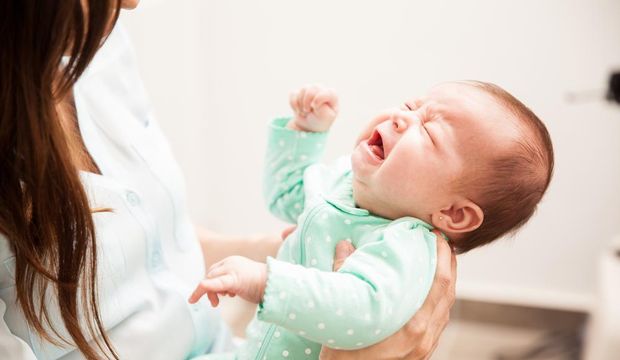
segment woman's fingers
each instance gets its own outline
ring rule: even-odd
[[[445,318],[443,321],[439,322],[431,329],[429,329],[429,337],[434,343],[432,348],[430,352],[423,358],[426,360],[426,359],[430,359],[435,350],[439,343],[440,337],[441,333],[442,334],[446,327],[448,323],[448,318]]]
[[[294,226],[289,227],[282,231],[281,236],[282,240],[285,240],[290,234],[296,230],[297,226],[296,225]]]
[[[418,339],[416,346],[407,358],[416,360],[429,358],[437,344],[439,337],[448,323],[450,310],[454,302],[455,295],[456,271],[456,259],[455,255],[447,242],[443,240],[440,234],[436,232],[437,238],[437,267],[433,284],[425,301],[422,306],[411,320],[406,326],[409,336]]]
[[[435,343],[428,354],[424,357],[423,358],[422,360],[430,360],[432,355],[436,349],[439,343],[437,340]],[[418,360],[418,359],[411,357],[412,358],[408,358],[405,360]]]
[[[321,359],[390,359],[394,358],[412,360],[422,360],[429,359],[437,345],[439,337],[448,322],[450,309],[454,302],[454,286],[456,279],[456,259],[448,243],[444,241],[439,232],[436,232],[437,238],[437,269],[431,289],[424,303],[414,316],[401,330],[379,343],[367,348],[354,351],[341,351],[323,348],[321,354]],[[351,251],[350,245],[343,241],[337,245],[334,266],[335,270],[339,268]]]
[[[456,279],[456,261],[453,259],[454,255],[448,243],[438,234],[437,243],[437,266],[433,283],[426,299],[418,312],[428,311],[430,315],[435,310],[440,300],[445,299],[443,297],[453,295],[449,298],[452,302],[453,297],[454,284]]]
[[[343,264],[346,259],[355,251],[355,247],[351,243],[351,241],[343,240],[338,242],[336,246],[334,259],[333,266],[333,271],[338,271]],[[336,359],[340,360],[351,359],[361,359],[361,357],[358,357],[356,351],[342,351],[330,349],[324,346],[321,350],[319,358],[321,360],[325,360]]]
[[[351,255],[355,250],[355,248],[349,241],[343,240],[336,245],[335,255],[333,265],[333,271],[338,271],[343,264],[347,257]]]

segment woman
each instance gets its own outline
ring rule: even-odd
[[[136,7],[138,0],[10,0],[0,3],[0,263],[0,359],[76,359],[80,358],[179,359],[226,348],[227,331],[218,314],[203,302],[191,307],[186,301],[193,285],[203,277],[204,260],[185,206],[182,177],[166,143],[148,108],[129,42],[123,32],[114,26],[120,10]],[[449,247],[440,241],[438,275],[426,303],[406,327],[382,343],[356,352],[337,352],[325,348],[322,357],[330,359],[367,358],[425,359],[430,355],[445,324],[454,298],[455,263]],[[201,239],[211,261],[235,253],[260,259],[277,251],[279,239],[266,238],[257,242],[246,239],[227,240],[225,246],[212,239]],[[341,263],[352,250],[344,243],[339,245],[335,263]]]

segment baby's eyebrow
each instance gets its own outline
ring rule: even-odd
[[[415,100],[411,101],[405,101],[403,104],[408,110],[413,111],[417,110],[424,105],[425,101],[421,98],[416,98]]]
[[[410,102],[406,101],[403,103],[406,108],[411,111],[417,110],[422,104],[421,103],[419,100],[414,100],[416,101]]]

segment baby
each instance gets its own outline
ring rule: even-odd
[[[212,266],[191,297],[189,302],[195,302],[205,293],[214,307],[218,305],[220,295],[239,296],[259,305],[256,317],[247,330],[246,344],[235,354],[206,358],[269,359],[317,359],[322,345],[342,349],[355,349],[370,346],[393,334],[409,320],[424,301],[434,277],[436,262],[436,241],[441,241],[432,230],[439,229],[459,253],[484,245],[524,224],[532,215],[549,184],[553,168],[553,152],[550,137],[544,125],[527,107],[495,84],[466,81],[442,84],[432,89],[427,96],[406,101],[399,107],[382,112],[372,119],[361,135],[352,154],[328,166],[318,164],[326,138],[326,133],[337,116],[338,100],[333,91],[315,86],[305,87],[290,97],[295,117],[275,119],[271,125],[266,167],[265,191],[270,210],[277,216],[298,226],[283,244],[276,258],[269,258],[266,264],[237,256],[227,258]],[[336,240],[348,239],[357,249],[335,273],[331,271]]]

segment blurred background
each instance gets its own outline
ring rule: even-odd
[[[459,258],[458,299],[452,320],[433,359],[619,359],[620,351],[613,343],[620,343],[620,263],[615,254],[614,236],[620,232],[620,107],[603,99],[610,73],[620,68],[620,0],[427,1],[395,0],[386,1],[198,0],[143,0],[139,8],[122,16],[122,21],[132,37],[152,106],[186,175],[190,208],[197,223],[216,231],[233,234],[277,233],[285,227],[268,213],[262,199],[261,181],[267,122],[275,116],[289,114],[288,93],[307,83],[320,83],[337,89],[341,98],[341,115],[331,132],[325,161],[349,152],[360,129],[378,110],[399,104],[404,98],[424,94],[432,85],[448,80],[475,79],[497,83],[524,102],[548,125],[556,152],[556,169],[551,186],[533,220],[515,236]]]

